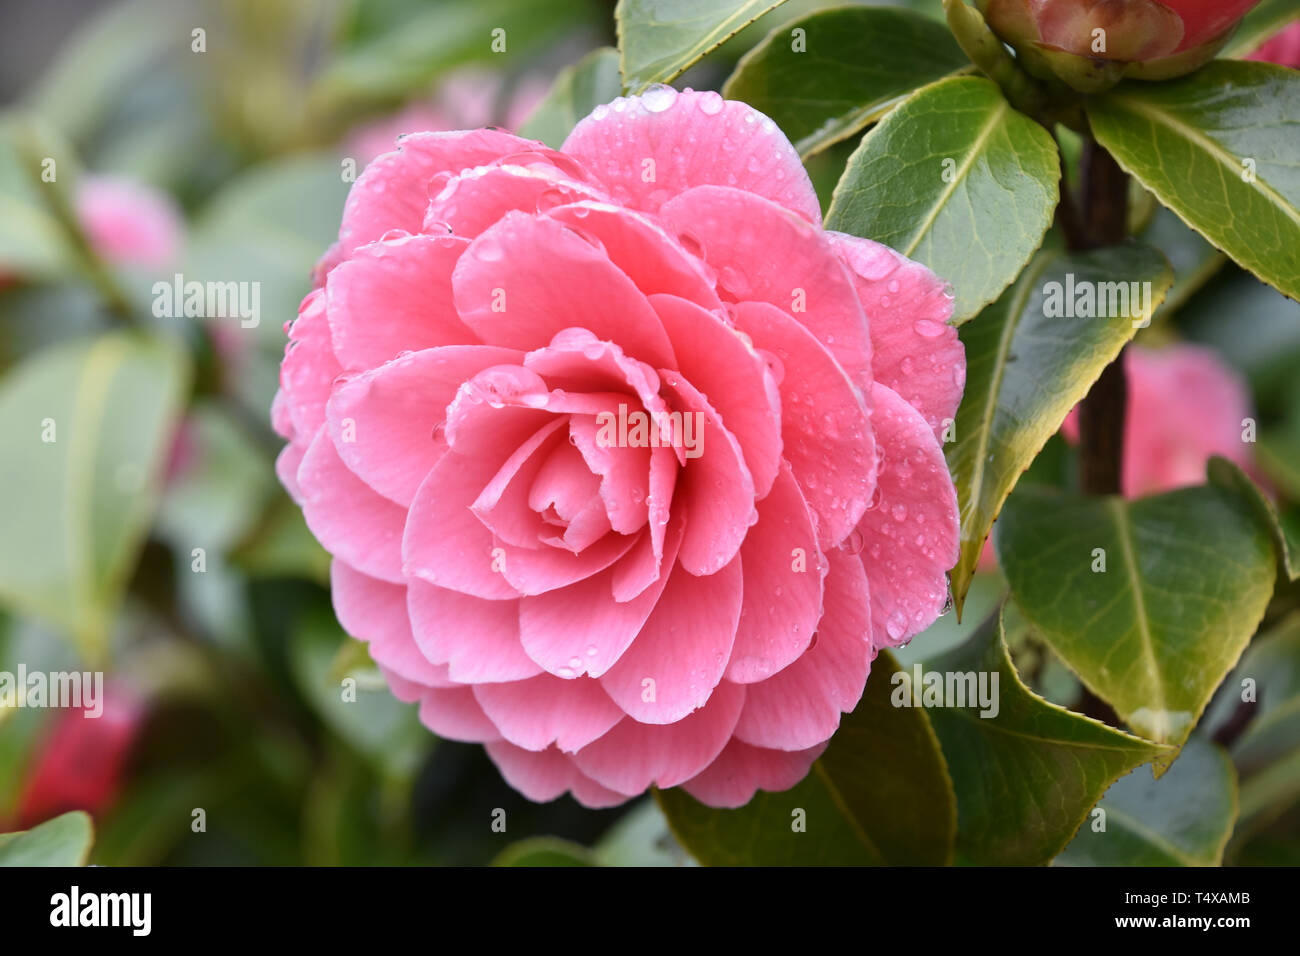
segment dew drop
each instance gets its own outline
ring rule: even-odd
[[[661,113],[670,108],[677,99],[677,92],[672,87],[660,84],[656,84],[647,89],[641,96],[641,103],[649,111],[653,113]]]

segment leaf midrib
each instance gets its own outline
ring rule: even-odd
[[[1142,116],[1154,125],[1158,123],[1174,133],[1201,147],[1204,152],[1216,160],[1234,176],[1240,176],[1240,157],[1234,156],[1226,148],[1197,128],[1178,119],[1172,112],[1161,110],[1127,96],[1112,95],[1112,102],[1125,104],[1130,111]],[[1243,184],[1256,186],[1259,192],[1269,198],[1273,207],[1279,210],[1300,228],[1300,212],[1256,172],[1255,184]],[[1225,184],[1224,197],[1230,196]]]
[[[1142,654],[1152,678],[1151,683],[1156,713],[1163,715],[1167,713],[1167,701],[1154,648],[1150,627],[1150,621],[1145,604],[1136,557],[1133,547],[1127,504],[1122,498],[1112,497],[1105,502],[1115,524],[1126,577],[1134,597],[1134,617],[1141,643]],[[1162,727],[1161,738],[1167,737]]]

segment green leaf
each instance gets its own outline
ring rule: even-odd
[[[1225,57],[1244,57],[1255,51],[1262,43],[1300,17],[1300,8],[1294,0],[1263,0],[1242,21],[1221,54]]]
[[[640,802],[620,818],[599,840],[592,849],[592,855],[600,866],[618,866],[657,867],[690,865],[694,862],[673,838],[664,814],[653,797],[648,797]]]
[[[0,380],[0,433],[6,445],[6,468],[0,472],[0,526],[5,527],[5,547],[0,550],[0,599],[21,611],[44,618],[72,635],[82,652],[93,660],[103,651],[110,621],[134,564],[156,505],[162,468],[188,376],[186,357],[171,346],[136,335],[117,333],[58,346],[36,354]]]
[[[1009,493],[1051,436],[1140,326],[1149,320],[1173,279],[1163,255],[1148,246],[1133,243],[1074,255],[1039,254],[1011,288],[959,333],[966,350],[967,378],[964,396],[955,420],[955,442],[947,446],[946,455],[957,490],[961,520],[960,557],[951,574],[954,599],[959,613],[990,529]],[[1091,291],[1110,318],[1090,318],[1079,314],[1077,295],[1070,295],[1071,288]],[[1150,283],[1139,309],[1125,286],[1124,304],[1108,295],[1115,283]],[[1060,316],[1060,305],[1072,306],[1078,318]]]
[[[593,51],[577,63],[562,70],[549,91],[518,131],[521,136],[539,140],[554,148],[558,148],[576,124],[598,105],[606,103],[621,95],[622,87],[617,49],[605,47]]]
[[[51,194],[58,189],[66,190],[76,171],[75,155],[60,138],[26,118],[13,114],[0,114],[0,275],[46,278],[63,276],[73,272],[79,263],[75,244],[55,213]],[[47,158],[53,161],[54,182],[44,182],[42,165]]]
[[[1011,108],[995,84],[981,77],[954,77],[926,86],[891,112],[864,137],[837,186],[827,218],[826,227],[881,242],[922,263],[952,284],[955,296],[953,322],[959,324],[972,317],[1010,284],[1040,245],[1058,200],[1059,159],[1053,139],[1041,126]]]
[[[723,811],[702,805],[679,788],[656,794],[678,841],[705,865],[941,865],[950,862],[957,814],[951,784],[938,743],[922,709],[893,707],[890,697],[898,667],[887,651],[878,656],[862,700],[841,726],[804,781],[784,793],[759,792],[744,808]],[[794,829],[802,819],[807,832]]]
[[[93,839],[93,827],[90,817],[83,811],[73,811],[54,818],[28,831],[0,834],[0,867],[55,867],[84,866],[88,857]]]
[[[1294,162],[1294,129],[1300,122],[1300,72],[1267,63],[1216,61],[1195,73],[1167,83],[1128,83],[1088,102],[1088,114],[1096,139],[1132,174],[1185,222],[1242,266],[1292,298],[1300,297],[1300,167]]]
[[[1272,533],[1281,567],[1289,580],[1294,581],[1300,578],[1300,555],[1294,533],[1295,528],[1284,523],[1274,503],[1240,467],[1226,458],[1215,456],[1208,461],[1207,472],[1210,481],[1229,489],[1239,491],[1253,506],[1259,519]]]
[[[299,689],[324,721],[359,753],[396,776],[407,776],[413,772],[433,739],[418,721],[415,709],[397,700],[381,684],[373,686],[362,678],[336,673],[341,651],[353,644],[341,630],[331,614],[323,612],[308,614],[294,631],[290,646],[290,664]]]
[[[1236,773],[1223,750],[1195,735],[1189,739],[1177,761],[1159,781],[1143,770],[1136,770],[1114,783],[1098,806],[1105,816],[1094,813],[1054,863],[1075,866],[1219,866],[1235,822],[1237,806]]]
[[[1241,492],[1207,484],[1133,501],[1022,489],[1004,507],[996,540],[999,558],[1015,600],[1034,629],[1092,691],[1109,703],[1134,731],[1149,739],[1178,746],[1187,739],[1216,687],[1238,659],[1262,617],[1275,583],[1276,559],[1270,536]]]
[[[947,28],[927,17],[907,10],[848,7],[818,12],[778,28],[743,57],[722,90],[727,98],[745,101],[772,118],[805,157],[850,136],[879,119],[915,89],[971,66]],[[791,30],[804,30],[796,49]]]
[[[957,861],[977,865],[1038,865],[1047,863],[1065,846],[1102,793],[1117,777],[1165,752],[1167,748],[1134,737],[1041,699],[1025,686],[1011,663],[999,619],[980,629],[968,643],[925,664],[926,673],[954,674],[995,675],[997,715],[984,717],[978,701],[972,706],[928,707],[927,712],[943,747],[958,799]]]
[[[630,92],[637,93],[655,83],[667,83],[746,26],[782,4],[786,0],[620,0],[616,12],[623,84]]]
[[[1163,206],[1157,205],[1150,221],[1140,235],[1141,241],[1158,249],[1165,255],[1173,269],[1174,281],[1156,316],[1157,321],[1176,312],[1217,273],[1227,260],[1225,256],[1179,220],[1177,216]],[[1143,195],[1150,197],[1150,193],[1143,191]]]
[[[219,316],[210,320],[234,327],[232,334],[256,335],[282,353],[284,341],[283,324],[296,316],[299,303],[311,288],[311,269],[337,236],[343,205],[349,189],[339,158],[318,154],[271,162],[255,167],[225,186],[196,217],[186,248],[185,281],[257,283],[260,315],[256,328],[244,328],[240,318]]]
[[[500,69],[505,62],[516,64],[538,49],[543,50],[593,11],[588,3],[563,0],[445,0],[436,4],[416,4],[413,14],[397,17],[356,44],[335,52],[312,91],[312,100],[326,113],[394,103],[423,92],[451,68],[473,61],[487,61]]]
[[[552,837],[534,837],[518,841],[505,848],[493,861],[491,865],[501,867],[586,867],[595,865],[590,850],[570,841]]]
[[[232,562],[251,575],[259,577],[299,577],[328,585],[331,558],[307,527],[300,508],[285,495],[281,494],[275,498],[250,537],[241,542],[231,555]]]

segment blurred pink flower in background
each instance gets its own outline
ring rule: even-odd
[[[181,213],[169,196],[140,182],[122,177],[90,175],[83,178],[78,187],[76,197],[76,213],[89,242],[97,254],[109,264],[161,268],[174,263],[179,255],[184,231]]]
[[[1235,371],[1226,366],[1213,350],[1196,345],[1181,343],[1153,350],[1132,346],[1125,351],[1128,388],[1122,491],[1126,497],[1138,497],[1205,482],[1207,462],[1212,455],[1221,455],[1246,468],[1251,464],[1247,444],[1243,440],[1243,420],[1252,414],[1248,388]],[[1078,442],[1077,408],[1067,418],[1062,430],[1071,442]]]
[[[104,686],[102,715],[89,718],[82,709],[60,711],[53,715],[45,737],[39,744],[20,796],[17,811],[17,829],[27,829],[64,812],[81,809],[94,815],[108,808],[118,795],[131,749],[141,728],[146,707],[134,692],[120,684],[109,683]]]
[[[1246,59],[1275,63],[1295,69],[1300,69],[1300,22],[1296,22],[1271,38]]]
[[[377,156],[394,149],[400,136],[413,132],[430,131],[465,130],[494,126],[513,131],[529,116],[547,92],[548,84],[542,76],[525,76],[511,89],[507,89],[505,78],[501,74],[465,67],[450,75],[432,96],[410,103],[394,114],[365,122],[348,134],[344,147],[363,167]]]
[[[588,806],[614,806],[650,788],[681,786],[708,804],[731,807],[798,782],[860,697],[877,650],[907,641],[942,614],[957,547],[957,502],[937,436],[961,398],[966,367],[945,284],[922,266],[874,242],[822,230],[820,205],[796,152],[772,121],[741,102],[663,87],[595,109],[558,151],[496,130],[413,134],[369,165],[348,196],[339,236],[291,325],[272,422],[289,441],[276,468],[319,541],[333,554],[332,599],[343,627],[368,645],[398,698],[420,702],[420,718],[439,736],[482,743],[507,780],[534,801],[568,792]],[[675,438],[649,440],[676,415]]]

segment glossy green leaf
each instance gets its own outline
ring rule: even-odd
[[[1147,769],[1138,768],[1113,784],[1097,807],[1105,814],[1094,811],[1054,864],[1077,866],[1219,866],[1236,818],[1237,802],[1236,775],[1231,762],[1223,750],[1197,735],[1190,738],[1170,770],[1157,781]]]
[[[36,354],[0,380],[0,433],[6,445],[6,467],[0,471],[0,526],[5,527],[5,547],[0,550],[0,601],[49,621],[69,633],[92,659],[103,651],[110,620],[132,569],[156,505],[161,474],[188,375],[186,358],[173,347],[132,334],[111,334],[58,346]]]
[[[979,865],[1039,865],[1048,862],[1067,844],[1095,802],[1118,776],[1166,752],[1167,748],[1132,736],[1043,700],[1024,685],[1010,660],[999,620],[992,620],[963,646],[923,664],[925,672],[946,675],[984,675],[989,689],[996,675],[996,715],[984,716],[990,708],[975,706],[928,707],[927,712],[940,740],[958,798],[957,858],[960,863]]]
[[[678,788],[656,794],[678,841],[705,865],[940,865],[951,861],[956,812],[952,787],[938,744],[923,709],[895,707],[890,702],[899,668],[887,651],[877,657],[863,698],[853,712],[845,717],[827,749],[801,784],[783,793],[758,792],[745,807],[725,811],[705,806]]]
[[[847,7],[818,12],[776,29],[741,59],[722,91],[727,98],[744,101],[771,117],[791,140],[804,157],[848,137],[879,119],[915,89],[971,66],[945,25],[909,10]]]
[[[1295,164],[1295,128],[1300,122],[1300,72],[1269,64],[1233,61],[1216,61],[1186,77],[1165,83],[1128,83],[1088,102],[1088,114],[1095,136],[1117,161],[1184,221],[1246,269],[1293,298],[1300,297],[1300,165]]]
[[[1255,51],[1262,43],[1300,17],[1300,6],[1293,0],[1262,0],[1242,21],[1220,55],[1227,57],[1244,57]]]
[[[27,831],[0,834],[0,867],[57,867],[84,866],[88,857],[93,839],[93,828],[90,816],[81,811],[73,811],[54,818]]]
[[[959,332],[966,350],[967,378],[964,397],[955,420],[955,441],[946,446],[946,455],[957,490],[961,520],[960,555],[951,575],[954,599],[959,611],[992,524],[1012,488],[1068,414],[1143,323],[1148,321],[1171,283],[1173,275],[1160,252],[1136,243],[1068,256],[1042,252],[1003,296]],[[1081,312],[1080,293],[1091,291],[1095,308],[1109,317],[1089,317]],[[1069,306],[1077,317],[1059,314]]]
[[[545,97],[518,130],[521,136],[539,140],[554,148],[558,148],[579,120],[583,119],[598,105],[607,103],[621,95],[622,87],[617,50],[606,47],[594,51],[575,64],[561,71]]]
[[[1013,281],[1041,243],[1058,200],[1059,161],[1055,143],[1044,128],[1013,109],[994,83],[982,77],[950,77],[924,88],[891,112],[863,139],[835,190],[826,227],[881,242],[924,264],[952,285],[955,296],[953,322],[961,324],[998,296]]]
[[[636,93],[655,83],[667,83],[746,26],[782,4],[786,0],[620,0],[616,12],[623,84],[631,92]]]
[[[1239,466],[1225,458],[1215,456],[1208,462],[1207,471],[1210,480],[1227,488],[1240,491],[1254,507],[1259,520],[1272,532],[1282,570],[1290,580],[1294,581],[1300,578],[1300,554],[1292,525],[1284,524],[1275,504]]]
[[[1035,630],[1093,692],[1109,703],[1134,731],[1149,739],[1178,746],[1187,739],[1216,687],[1237,660],[1258,625],[1273,590],[1277,562],[1269,530],[1258,520],[1253,504],[1238,491],[1207,484],[1134,501],[1022,489],[1004,507],[996,540],[999,560],[1018,605]]]
[[[502,851],[492,862],[492,866],[517,867],[585,867],[595,865],[590,850],[574,842],[552,837],[535,837],[518,841]]]

